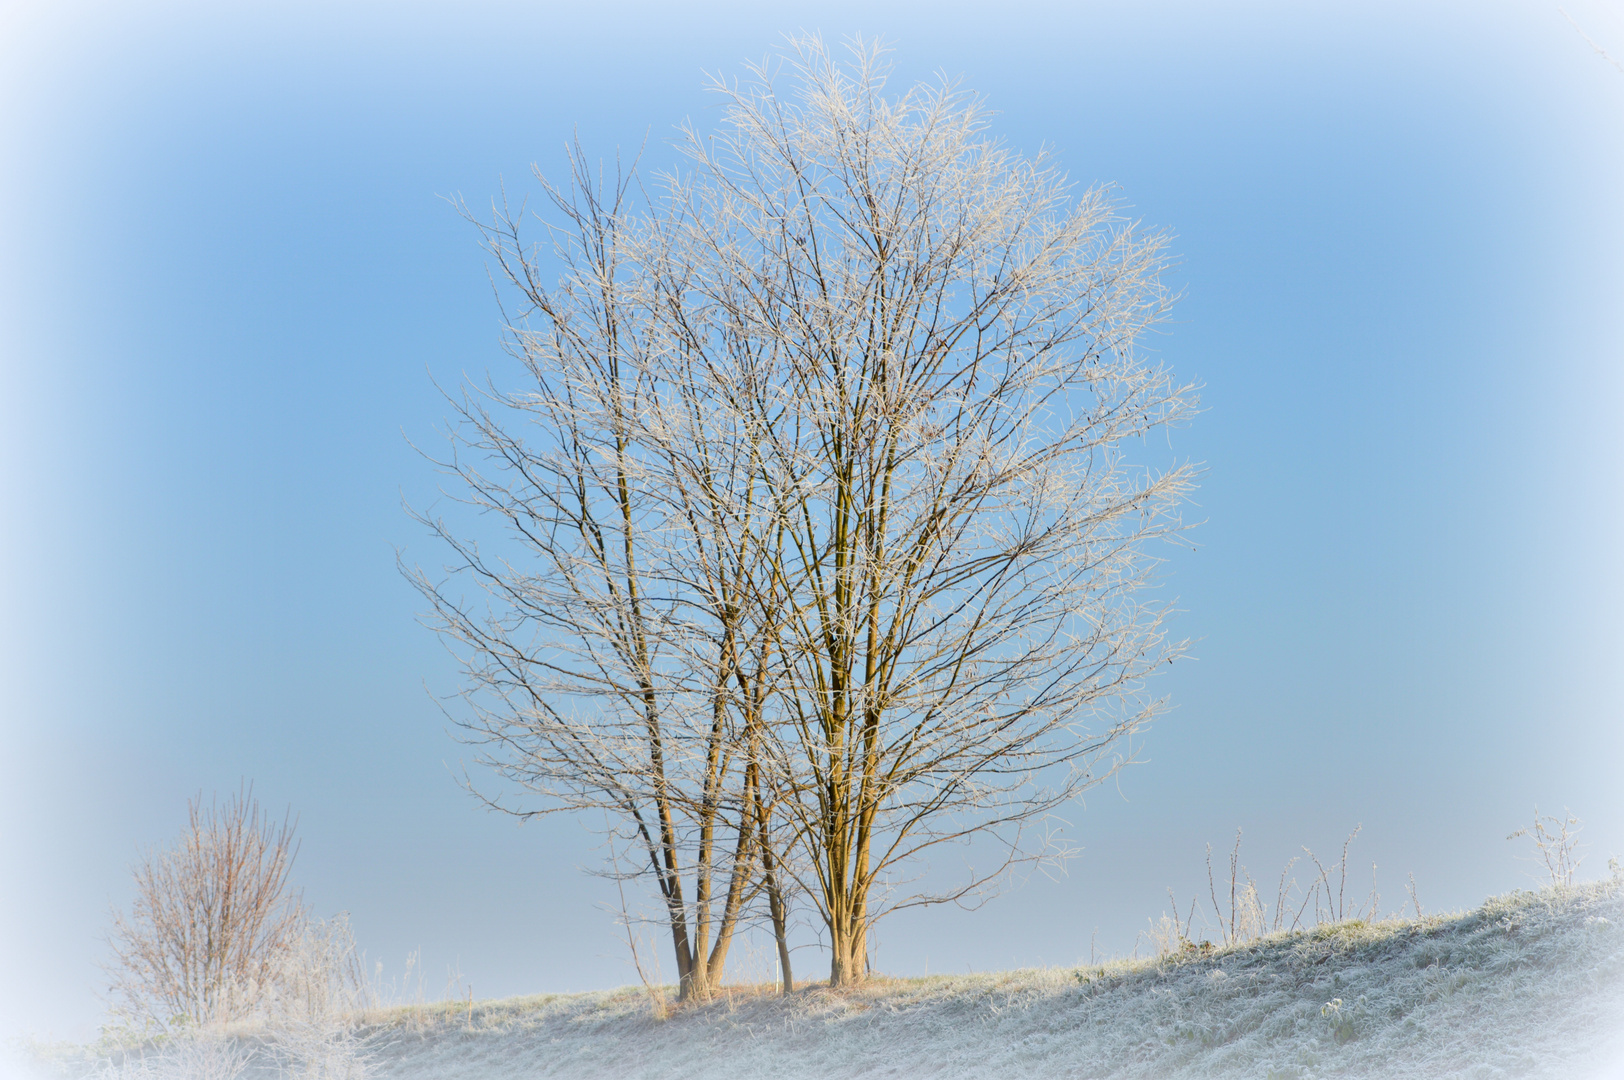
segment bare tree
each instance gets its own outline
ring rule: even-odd
[[[285,818],[279,826],[264,815],[247,787],[222,804],[217,799],[204,806],[200,796],[188,802],[188,827],[175,847],[147,852],[134,869],[136,894],[129,916],[115,912],[109,942],[114,957],[108,968],[114,1001],[129,1018],[164,1028],[230,1021],[252,1015],[271,993],[304,929],[304,909],[299,895],[290,889],[288,876],[296,851],[293,824]]]
[[[649,198],[627,177],[595,183],[578,148],[571,188],[545,187],[560,220],[545,250],[521,242],[519,216],[502,207],[484,232],[502,278],[523,296],[509,339],[531,378],[522,392],[464,392],[451,470],[476,508],[499,515],[516,546],[489,555],[437,517],[422,518],[458,556],[444,581],[410,571],[469,673],[463,722],[501,774],[551,798],[517,813],[607,808],[660,887],[685,994],[702,994],[719,979],[731,935],[757,899],[766,899],[789,981],[783,910],[793,892],[810,899],[828,931],[835,985],[866,976],[868,930],[886,910],[971,897],[1016,861],[1057,855],[1049,813],[1120,765],[1125,738],[1157,712],[1141,681],[1179,650],[1162,635],[1163,609],[1137,596],[1154,564],[1148,543],[1181,530],[1175,507],[1194,480],[1189,465],[1158,472],[1128,457],[1128,443],[1189,414],[1193,395],[1135,352],[1136,336],[1165,313],[1163,237],[1137,233],[1102,190],[1077,193],[1046,160],[1026,161],[989,138],[984,107],[946,83],[885,98],[881,52],[858,41],[842,64],[815,38],[792,41],[784,63],[795,91],[781,95],[774,66],[755,66],[746,85],[714,84],[727,106],[719,133],[684,132],[686,163]],[[996,866],[941,889],[893,895],[882,884],[939,845],[982,836],[998,840]],[[488,600],[472,603],[451,590],[458,577],[478,583]]]
[[[468,391],[455,401],[459,454],[443,464],[463,482],[463,500],[502,519],[519,555],[491,556],[436,517],[420,517],[458,556],[444,581],[407,570],[432,607],[432,620],[464,662],[468,678],[460,722],[501,776],[550,798],[543,805],[517,805],[490,794],[489,805],[521,816],[597,808],[612,814],[610,842],[634,849],[633,862],[656,881],[684,998],[705,998],[719,981],[740,919],[759,893],[758,854],[770,840],[751,747],[760,743],[757,717],[775,635],[759,633],[751,618],[772,607],[740,598],[760,546],[746,538],[760,525],[749,497],[753,451],[735,432],[702,430],[698,446],[653,436],[647,420],[664,405],[673,417],[704,422],[704,401],[660,381],[655,358],[663,349],[638,256],[643,243],[627,204],[635,189],[629,176],[597,182],[577,146],[568,188],[542,184],[561,221],[541,251],[520,239],[521,216],[503,208],[483,231],[500,273],[518,291],[522,307],[509,319],[511,348],[531,377],[523,392]],[[458,579],[476,582],[486,601],[472,603],[450,589]],[[543,257],[556,259],[563,272],[555,288],[541,281]]]
[[[1194,480],[1188,465],[1158,473],[1128,461],[1125,443],[1188,415],[1193,395],[1135,353],[1135,337],[1164,313],[1168,298],[1157,282],[1166,240],[1137,233],[1099,189],[1078,194],[1046,160],[1024,161],[987,136],[984,107],[945,83],[886,98],[880,50],[857,42],[843,65],[815,38],[792,42],[790,94],[780,93],[772,66],[756,66],[746,85],[715,84],[728,106],[720,133],[685,133],[691,171],[672,181],[659,258],[661,313],[689,370],[703,369],[762,438],[761,481],[784,537],[767,563],[776,578],[757,592],[783,607],[775,739],[782,807],[807,850],[807,888],[827,926],[835,985],[864,977],[868,927],[887,909],[966,898],[1018,859],[1056,853],[1049,830],[1032,826],[1119,764],[1115,749],[1158,708],[1137,694],[1144,675],[1179,651],[1162,637],[1162,610],[1135,598],[1152,564],[1146,542],[1178,533],[1176,505]],[[880,897],[875,886],[934,847],[979,835],[999,837],[1004,858],[944,890]]]

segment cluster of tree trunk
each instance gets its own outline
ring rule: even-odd
[[[461,721],[491,767],[539,800],[493,803],[516,813],[607,812],[619,870],[652,880],[685,999],[711,995],[741,926],[771,925],[789,991],[791,912],[812,914],[839,986],[867,976],[869,930],[887,911],[964,898],[995,883],[1014,861],[1064,856],[1052,812],[1122,763],[1129,735],[1157,712],[1144,677],[1179,651],[1141,590],[1157,563],[1150,542],[1179,535],[1178,505],[1194,480],[1188,463],[1157,468],[1128,454],[1149,433],[1189,415],[1194,395],[1137,352],[1134,339],[1166,312],[1165,238],[1136,231],[1102,190],[1076,190],[1046,160],[1021,158],[990,137],[982,105],[950,85],[924,85],[888,98],[880,52],[858,42],[842,61],[814,37],[740,84],[716,83],[726,109],[719,131],[682,133],[683,165],[646,190],[632,172],[604,177],[576,146],[570,184],[544,187],[550,207],[543,244],[521,240],[522,214],[502,205],[481,227],[493,258],[522,387],[464,388],[447,468],[468,504],[505,527],[481,545],[467,520],[420,515],[455,555],[443,574],[408,570],[466,669]],[[939,846],[980,837],[1001,853],[992,866],[909,892],[888,884]]]

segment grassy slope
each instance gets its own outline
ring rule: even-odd
[[[880,1076],[1190,1078],[1624,1076],[1624,885],[1613,883],[1501,897],[1468,914],[1372,924],[1346,923],[1211,953],[1097,967],[879,981],[851,993],[812,988],[787,1001],[747,990],[657,1020],[642,990],[526,998],[387,1013],[376,1017],[368,1035],[374,1076],[417,1080],[495,1080],[512,1077],[876,1077]]]

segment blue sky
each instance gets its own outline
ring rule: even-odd
[[[1145,919],[1204,885],[1203,848],[1246,828],[1246,863],[1268,877],[1303,843],[1330,850],[1355,824],[1390,908],[1412,872],[1428,909],[1465,906],[1530,881],[1509,834],[1539,806],[1584,817],[1592,874],[1624,849],[1624,574],[1618,558],[1624,488],[1624,199],[1624,79],[1551,4],[840,4],[10,4],[0,36],[0,647],[0,1031],[81,1035],[93,1029],[107,907],[128,901],[128,863],[181,826],[187,796],[252,781],[264,802],[300,815],[299,879],[319,912],[349,911],[363,946],[392,972],[420,948],[432,997],[454,966],[478,996],[613,986],[636,978],[616,941],[586,822],[524,826],[483,812],[455,783],[464,756],[434,704],[457,680],[394,562],[438,558],[400,506],[432,502],[438,478],[408,442],[434,447],[444,409],[432,384],[487,372],[510,382],[476,236],[443,199],[525,191],[531,163],[556,172],[573,131],[599,156],[648,142],[647,161],[670,161],[666,136],[686,116],[708,125],[704,73],[736,73],[794,29],[886,37],[903,83],[945,70],[988,97],[1013,147],[1051,146],[1077,181],[1113,183],[1143,221],[1176,233],[1182,303],[1155,348],[1173,370],[1204,382],[1205,413],[1174,438],[1176,451],[1206,463],[1196,549],[1171,558],[1166,579],[1197,657],[1166,678],[1176,710],[1145,739],[1146,762],[1070,816],[1084,855],[1061,880],[1034,879],[977,913],[925,911],[881,925],[878,966],[894,973],[1072,962],[1091,948],[1125,952]],[[1624,56],[1624,12],[1577,0],[1565,10],[1615,57]]]

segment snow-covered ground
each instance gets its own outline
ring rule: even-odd
[[[1624,885],[1614,882],[1498,898],[1468,914],[1375,924],[1345,923],[1205,953],[1193,950],[1152,961],[876,982],[846,994],[811,987],[788,999],[740,988],[705,1006],[674,1008],[660,1019],[642,989],[400,1009],[375,1015],[361,1032],[369,1077],[420,1080],[503,1080],[522,1077],[928,1077],[1269,1078],[1372,1077],[1437,1078],[1543,1077],[1624,1079]]]

